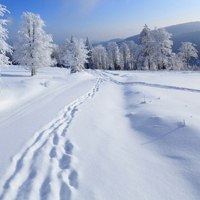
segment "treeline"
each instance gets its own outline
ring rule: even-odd
[[[158,29],[150,30],[146,24],[141,32],[139,42],[137,45],[134,41],[127,41],[118,43],[114,42],[110,42],[106,45],[100,45],[93,47],[88,38],[85,43],[85,57],[86,61],[84,65],[86,69],[87,68],[94,69],[117,70],[183,70],[195,70],[199,68],[194,64],[198,57],[198,52],[196,48],[196,45],[190,42],[183,42],[179,49],[178,54],[172,51],[173,42],[171,39],[172,35],[164,29]],[[65,67],[70,67],[71,65],[69,59],[66,60],[65,57],[70,54],[71,51],[69,46],[73,44],[73,36],[70,42],[68,39],[63,47],[58,47],[54,49],[54,57],[56,58],[58,66]]]
[[[164,29],[158,29],[150,30],[146,24],[140,34],[139,44],[132,41],[126,41],[119,44],[115,42],[111,42],[104,46],[100,45],[93,47],[90,43],[88,37],[86,41],[72,37],[66,40],[62,46],[54,45],[52,37],[44,31],[45,24],[39,15],[28,12],[23,13],[21,19],[21,26],[17,35],[17,39],[12,47],[6,42],[8,38],[8,33],[6,26],[8,21],[2,18],[8,11],[5,6],[0,4],[0,15],[2,19],[0,21],[0,65],[17,64],[22,65],[31,70],[31,75],[34,75],[38,67],[54,66],[70,68],[72,73],[82,70],[83,68],[92,69],[126,70],[192,70],[197,69],[196,65],[192,65],[191,61],[198,58],[198,53],[196,49],[196,45],[189,42],[182,43],[178,53],[172,51],[173,42],[171,39],[171,34]]]
[[[115,42],[110,42],[104,47],[100,45],[95,47],[91,49],[92,53],[92,59],[94,66],[100,69],[125,70],[162,70],[166,69],[171,70],[192,70],[197,69],[197,65],[192,65],[192,61],[198,58],[198,52],[195,45],[190,42],[183,42],[179,49],[178,54],[172,51],[173,42],[171,38],[173,36],[164,29],[158,29],[150,30],[146,24],[140,34],[138,45],[133,41],[126,41],[119,44]]]

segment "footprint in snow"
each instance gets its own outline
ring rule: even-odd
[[[78,187],[78,173],[74,170],[72,171],[71,172],[68,178],[69,178],[69,182],[70,186],[71,186],[77,189]]]
[[[42,184],[41,188],[40,189],[40,199],[45,200],[47,200],[50,192],[51,192],[51,188],[50,183],[51,181],[49,177],[47,177]]]
[[[66,183],[62,182],[60,190],[60,200],[70,200],[71,198],[71,193],[70,189]]]
[[[53,147],[50,152],[49,155],[51,158],[55,158],[57,155],[56,149],[57,148]]]
[[[67,169],[71,168],[70,167],[71,161],[71,157],[68,155],[63,155],[59,162],[59,166],[62,170]]]
[[[59,139],[58,135],[56,133],[53,138],[53,143],[54,145],[58,145]]]
[[[71,156],[73,148],[74,147],[72,143],[68,140],[67,140],[65,144],[65,148],[64,146],[65,152],[66,154],[70,154]]]

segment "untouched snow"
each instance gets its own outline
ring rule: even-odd
[[[199,200],[200,170],[200,111],[199,107],[200,91],[200,84],[199,73],[193,72],[143,72],[91,71],[70,75],[68,69],[46,68],[39,71],[38,75],[32,78],[29,74],[20,67],[10,67],[2,69],[0,101],[0,199],[12,200],[16,199],[21,200],[25,199],[74,200],[128,200],[132,199],[143,200],[153,200],[157,199],[168,200]]]

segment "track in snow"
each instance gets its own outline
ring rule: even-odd
[[[137,85],[149,87],[159,88],[161,89],[174,90],[186,92],[200,93],[200,89],[195,89],[182,87],[166,85],[158,84],[143,82],[138,82],[134,81],[130,82],[124,82],[118,81],[114,79],[109,76],[110,75],[115,75],[108,72],[102,72],[97,74],[101,75],[99,76],[101,77],[116,84],[121,85]],[[108,73],[109,75],[107,75]]]
[[[67,138],[67,132],[80,106],[89,99],[92,99],[99,90],[100,84],[104,81],[100,77],[92,90],[74,101],[63,110],[57,119],[50,123],[44,130],[37,133],[29,144],[17,155],[14,158],[10,168],[4,179],[0,182],[0,200],[34,200],[38,199],[45,200],[70,200],[73,192],[77,190],[79,185],[78,180],[78,174],[77,170],[73,168],[73,163],[79,162],[73,155],[74,144],[69,140]]]

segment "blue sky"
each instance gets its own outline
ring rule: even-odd
[[[200,21],[200,0],[1,0],[1,3],[7,6],[11,13],[8,17],[12,20],[9,26],[11,37],[15,34],[19,26],[20,18],[23,11],[29,11],[40,14],[45,21],[47,26],[46,29],[49,33],[53,34],[55,40],[60,41],[71,35],[79,37],[84,37],[88,36],[93,40],[99,41],[117,38],[125,38],[139,33],[144,24],[148,24],[151,28],[158,27],[162,27],[175,24],[193,21]]]

